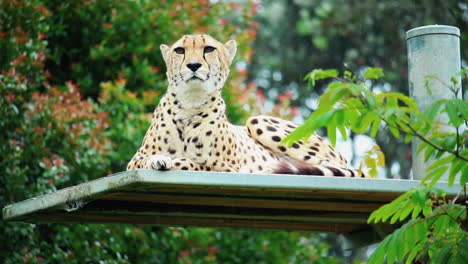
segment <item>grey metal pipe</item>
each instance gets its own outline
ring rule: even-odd
[[[432,25],[417,28],[407,31],[408,64],[409,78],[409,90],[411,98],[415,98],[421,111],[423,111],[432,103],[437,100],[445,98],[453,98],[454,94],[449,89],[446,85],[451,83],[450,79],[456,75],[461,70],[460,53],[460,32],[458,28],[452,26],[436,25]],[[414,139],[412,143],[412,165],[413,179],[422,179],[426,173],[425,170],[431,164],[431,160],[425,163],[423,159],[423,155],[418,155],[416,152],[420,140]],[[447,123],[448,118],[445,114],[441,114],[435,118],[442,123]],[[429,82],[429,87],[425,85],[427,76],[435,76],[436,78]],[[458,75],[458,83],[461,84],[461,77]],[[447,179],[447,174],[442,177],[443,181]],[[451,129],[447,127],[443,129]]]

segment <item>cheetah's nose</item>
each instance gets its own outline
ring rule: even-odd
[[[196,72],[201,66],[201,64],[200,63],[196,63],[190,62],[192,63],[188,63],[187,66],[191,71]]]

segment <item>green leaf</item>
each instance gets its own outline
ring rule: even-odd
[[[408,228],[407,229],[405,233],[404,231],[404,236],[402,237],[402,241],[404,241],[403,245],[402,245],[404,249],[404,255],[407,255],[408,252],[412,252],[411,251],[414,246],[419,240],[415,234],[415,228],[416,227],[412,226]]]
[[[400,129],[401,130],[405,133],[413,133],[411,129],[410,130],[409,126],[404,123],[401,119],[398,118],[397,117],[396,122],[398,125]]]
[[[378,117],[373,121],[370,133],[370,136],[374,138],[376,137],[379,127],[380,127],[381,119],[382,118]]]
[[[356,80],[356,76],[350,71],[349,70],[345,70],[343,74],[346,81],[347,80],[349,82],[354,82]]]
[[[347,140],[348,139],[347,132],[345,126],[341,125],[338,125],[337,127],[339,130],[342,136],[343,140]]]
[[[429,199],[427,192],[426,193],[425,188],[418,188],[420,189],[415,189],[412,193],[412,197],[414,202],[418,203],[421,208],[424,208],[427,200]]]
[[[420,147],[426,147],[426,149],[424,153],[424,162],[427,162],[433,155],[436,150],[436,148],[435,148],[430,145],[426,143],[422,143],[421,142]]]
[[[345,110],[341,109],[339,109],[335,111],[335,115],[334,117],[336,121],[337,124],[340,125],[344,125],[345,123]]]
[[[433,233],[436,234],[442,234],[447,233],[447,229],[448,229],[451,223],[451,218],[447,215],[442,215],[438,217],[437,216],[432,227],[433,229]],[[455,224],[457,224],[456,222]]]
[[[440,208],[442,213],[444,213],[448,215],[448,222],[447,227],[451,228],[453,230],[457,230],[461,228],[458,224],[457,220],[463,220],[466,213],[466,207],[462,205],[458,204],[445,204],[438,207],[439,208]]]
[[[390,224],[394,224],[399,218],[404,208],[411,207],[411,205],[410,200],[406,200],[398,204],[397,205],[396,210],[394,210],[392,218],[390,220]],[[384,216],[383,221],[386,221],[386,217],[385,218]]]
[[[421,250],[425,245],[426,244],[421,242],[417,244],[416,245],[410,252],[405,263],[408,264],[412,264],[414,259],[416,258],[421,251]]]
[[[369,258],[368,263],[384,263],[386,253],[388,245],[388,243],[391,237],[390,236],[392,235],[389,235],[382,241],[371,255]]]
[[[432,74],[434,75],[429,75],[425,76],[425,87],[429,95],[432,95],[433,93],[431,87],[432,83],[431,85],[432,80],[437,79],[437,75],[436,75]]]
[[[402,211],[398,220],[401,221],[405,220],[410,213],[414,210],[415,210],[417,206],[415,206],[410,203],[408,203],[408,206],[402,210]]]
[[[387,96],[387,103],[388,107],[394,108],[398,107],[398,100],[397,98],[393,96],[389,96],[388,98]]]
[[[400,104],[395,102],[396,99],[402,102],[409,110],[408,112],[414,114],[419,115],[419,112],[415,99],[400,93],[388,92],[384,92],[377,95],[376,96],[379,102],[383,102],[383,98],[387,101],[387,106],[390,106],[391,108],[398,107],[406,107],[404,106],[400,106]],[[383,103],[378,104],[383,105]]]
[[[409,133],[405,135],[404,141],[405,143],[409,143],[413,138],[413,135]]]
[[[468,261],[468,235],[465,234],[459,241],[457,250],[458,252],[459,258],[462,260],[457,263],[467,263]]]
[[[433,162],[426,170],[427,171],[433,170],[438,167],[446,164],[451,162],[455,157],[454,155],[448,155],[443,158]]]
[[[295,142],[299,141],[299,140],[304,138],[306,139],[312,134],[319,128],[324,127],[330,125],[337,125],[333,123],[333,119],[334,111],[325,111],[323,112],[315,111],[306,121],[303,125],[299,126],[280,142],[283,144],[290,146]]]
[[[450,120],[449,123],[457,127],[464,121],[459,115],[455,104],[452,100],[448,100],[445,104],[445,108]]]
[[[335,146],[336,144],[336,128],[335,124],[331,123],[327,126],[327,134],[329,139],[332,146]]]
[[[444,134],[439,134],[438,141],[439,141],[438,144],[445,149],[451,150],[455,150],[456,149],[457,139],[457,135],[454,133],[442,133]],[[436,141],[437,139],[433,140]]]
[[[435,159],[438,159],[445,154],[446,154],[446,152],[442,150],[437,150],[434,156]]]
[[[384,76],[383,70],[380,68],[368,68],[364,74],[364,78],[367,79],[378,79]]]
[[[370,109],[374,108],[376,105],[376,98],[374,94],[362,84],[362,85],[359,86],[359,90],[365,95],[366,103]]]
[[[378,145],[375,145],[373,148],[373,152],[374,150],[377,154],[377,166],[384,167],[385,165],[385,157],[384,153],[383,153]]]
[[[289,146],[303,138],[307,138],[312,134],[319,128],[320,128],[320,123],[319,125],[320,118],[327,118],[326,114],[323,115],[319,114],[316,110],[305,122],[305,123],[296,128],[296,129],[281,141],[281,144],[284,144]]]
[[[395,261],[397,255],[397,251],[398,249],[395,244],[395,233],[397,232],[394,232],[394,233],[388,236],[390,238],[388,243],[389,245],[387,248],[387,262],[388,264],[392,264],[396,262]]]
[[[468,181],[468,163],[467,165],[465,161],[464,164],[461,170],[460,184],[461,186],[465,185]]]
[[[439,110],[441,106],[446,100],[444,99],[442,100],[434,101],[436,102],[432,103],[429,107],[428,106],[424,112],[425,116],[427,117],[429,121],[433,121],[435,117],[439,111]]]
[[[468,118],[468,101],[466,100],[458,99],[459,98],[455,99],[451,99],[452,103],[457,107],[458,111],[461,115],[463,120],[467,120]]]
[[[432,213],[432,208],[428,206],[425,206],[422,208],[423,214],[426,218],[427,217]]]
[[[446,166],[442,166],[432,171],[424,178],[422,182],[423,182],[424,184],[425,180],[432,178],[431,182],[427,185],[429,186],[433,186],[441,177],[447,170],[449,168]]]
[[[414,230],[413,236],[414,235],[416,239],[416,241],[417,241],[421,242],[426,241],[428,237],[427,238],[428,231],[429,233],[427,221],[423,219],[412,219],[406,224],[404,225],[412,225],[412,230]]]
[[[394,233],[394,237],[393,241],[395,241],[395,243],[393,243],[393,247],[394,247],[396,252],[395,256],[396,260],[400,262],[403,261],[404,257],[406,254],[405,249],[406,247],[405,246],[407,241],[404,240],[404,234],[409,230],[406,228],[398,228]],[[403,241],[405,242],[402,243],[399,241]]]
[[[398,197],[390,203],[382,206],[371,214],[368,220],[368,223],[371,223],[373,220],[376,224],[377,223],[381,221],[384,222],[396,212],[398,211],[407,204],[411,196],[414,189],[411,189]]]
[[[384,120],[389,128],[390,132],[392,130],[390,129],[395,129],[397,128],[396,117],[394,114],[395,114],[396,110],[395,108],[385,108],[383,114],[384,118],[385,118]],[[399,131],[398,134],[399,136]]]
[[[437,250],[437,253],[433,259],[431,259],[431,263],[447,263],[449,258],[450,258],[450,250],[451,252],[455,244],[455,242],[449,242],[443,244],[443,248]]]
[[[329,94],[326,96],[329,96],[329,101],[330,99],[331,104],[333,104],[342,100],[350,96],[350,93],[348,89],[346,88],[348,87],[347,84],[343,83],[336,82],[331,84],[328,86]]]
[[[392,134],[395,138],[399,138],[400,137],[400,133],[398,129],[397,128],[393,126],[389,126],[389,129]]]
[[[316,69],[311,72],[307,74],[304,78],[304,80],[308,80],[310,86],[315,86],[315,82],[318,80],[326,79],[330,78],[334,78],[338,77],[338,71],[334,69],[324,70],[320,69]]]
[[[360,85],[353,83],[347,83],[347,87],[350,92],[353,96],[357,97],[361,96],[362,89],[362,85]]]
[[[356,128],[356,132],[359,133],[363,133],[369,128],[371,123],[377,118],[378,118],[375,114],[375,113],[371,111],[367,111],[362,117],[359,121]]]
[[[412,212],[411,218],[414,219],[417,217],[418,217],[422,210],[422,207],[418,206],[415,206],[413,211]]]
[[[461,160],[462,159],[455,158],[451,165],[449,173],[449,186],[452,186],[456,178],[456,175],[462,171],[463,166],[468,166],[465,161]]]

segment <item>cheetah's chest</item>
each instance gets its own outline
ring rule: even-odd
[[[177,154],[181,154],[185,157],[189,158],[202,165],[212,166],[218,160],[222,157],[232,155],[233,153],[232,149],[235,148],[235,143],[232,136],[227,129],[227,125],[223,121],[225,118],[214,115],[210,115],[207,111],[203,111],[191,115],[187,117],[187,115],[175,115],[174,118],[175,129],[178,135],[178,142],[174,142],[174,144],[179,144],[179,150]]]

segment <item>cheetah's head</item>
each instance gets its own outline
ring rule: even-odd
[[[212,93],[216,92],[221,90],[227,78],[229,72],[229,68],[235,55],[237,46],[236,41],[231,40],[223,44],[210,36],[201,34],[203,35],[186,35],[177,41],[170,47],[164,44],[160,46],[167,68],[167,74],[169,85],[173,90],[184,108],[198,107],[206,102]]]

